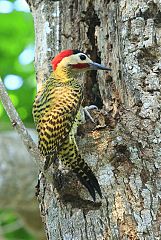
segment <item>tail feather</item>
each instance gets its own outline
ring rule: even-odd
[[[86,176],[87,175],[83,176],[84,175],[83,171],[82,173],[79,171],[75,171],[74,169],[74,171],[76,174],[79,180],[88,190],[90,194],[94,201],[96,200],[95,188],[94,187],[91,182]]]
[[[95,201],[95,192],[97,192],[102,199],[102,195],[100,187],[98,182],[97,179],[94,174],[90,168],[81,157],[80,155],[75,163],[74,161],[74,164],[71,163],[72,170],[75,172],[80,181],[88,190],[94,201]],[[75,164],[76,163],[78,164]]]
[[[53,152],[47,155],[46,156],[44,167],[45,172],[49,167],[50,167],[52,163],[55,163],[58,158],[57,159],[57,155],[56,152]]]
[[[71,137],[70,142],[68,138],[64,144],[63,143],[62,149],[59,151],[58,156],[59,159],[59,155],[61,160],[64,164],[65,165],[71,168],[72,170],[77,176],[80,181],[88,190],[90,194],[94,201],[96,200],[96,191],[99,195],[101,199],[102,197],[102,195],[100,187],[96,177],[95,176],[91,169],[84,160],[79,153],[75,141],[72,142],[72,138]]]

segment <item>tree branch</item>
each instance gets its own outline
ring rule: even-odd
[[[4,156],[7,154],[2,154],[0,162],[3,167],[1,170],[1,176],[3,176],[3,181],[1,181],[0,189],[1,189],[0,199],[3,207],[8,207],[14,209],[16,213],[18,213],[23,221],[26,228],[35,235],[37,239],[45,240],[45,237],[39,214],[37,203],[34,195],[36,180],[37,172],[35,166],[32,162],[29,162],[29,156],[25,153],[21,143],[16,143],[20,140],[15,141],[12,139],[14,147],[14,151],[6,151],[8,152],[12,152],[12,154],[7,161]],[[40,153],[40,152],[21,120],[6,91],[3,83],[0,78],[0,98],[5,109],[11,121],[13,127],[17,132],[21,138],[25,146],[31,157],[30,161],[35,160],[36,164],[41,171],[43,171],[43,164],[44,160]],[[14,159],[16,150],[14,143],[18,144],[20,148],[17,152],[18,152],[18,156]],[[15,173],[20,165],[21,169],[15,176]],[[15,192],[19,192],[19,198],[16,197]],[[10,144],[5,144],[7,148],[12,146]],[[45,174],[49,178],[49,174]],[[7,188],[7,194],[5,193]],[[5,139],[3,136],[3,141]]]
[[[1,208],[6,209],[12,209],[21,219],[23,223],[25,228],[29,230],[38,240],[46,240],[44,230],[41,219],[37,200],[35,196],[35,186],[37,183],[38,169],[35,163],[22,142],[16,131],[8,131],[0,133],[0,147],[1,151],[0,158],[0,194],[0,198]],[[35,130],[27,129],[34,140],[36,139],[36,134]],[[2,225],[2,232],[0,235],[4,233],[4,229]]]
[[[24,125],[19,116],[8,95],[1,79],[0,77],[0,96],[2,103],[11,122],[13,127],[17,132],[20,136],[24,144],[28,151],[35,161],[40,171],[43,172],[45,176],[49,179],[49,175],[51,178],[51,172],[48,171],[48,175],[45,171],[44,173],[44,158],[41,154],[37,146],[34,142]]]
[[[43,157],[41,155],[39,150],[36,145],[33,141],[27,130],[24,125],[19,116],[8,95],[6,91],[3,83],[1,79],[0,80],[0,96],[2,103],[11,122],[13,127],[18,133],[21,137],[22,140],[28,151],[35,160],[40,169],[42,168],[42,165],[38,159],[43,159]]]

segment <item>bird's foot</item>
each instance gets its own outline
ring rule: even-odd
[[[89,105],[91,106],[85,106],[83,109],[85,114],[91,121],[92,122],[95,124],[95,122],[89,111],[89,110],[93,110],[94,109],[98,110],[98,107],[94,105]]]

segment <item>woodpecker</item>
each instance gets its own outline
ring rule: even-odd
[[[81,72],[85,72],[91,70],[105,70],[109,71],[110,69],[100,64],[94,62],[84,53],[78,50],[65,50],[59,53],[51,62],[53,71],[49,77],[38,92],[33,105],[33,114],[34,120],[38,134],[39,140],[38,146],[42,154],[46,159],[44,167],[46,171],[57,158],[66,166],[70,168],[77,176],[79,180],[88,190],[94,201],[95,201],[96,192],[102,197],[100,186],[93,172],[81,156],[78,149],[75,138],[75,131],[80,121],[80,111],[82,99],[82,88],[76,76]]]

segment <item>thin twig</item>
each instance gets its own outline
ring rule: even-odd
[[[44,173],[44,159],[39,150],[37,146],[32,139],[24,125],[20,118],[7,93],[1,78],[0,79],[0,98],[10,120],[14,129],[17,131],[21,138],[28,151],[31,155],[35,161],[39,169]]]

